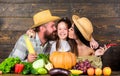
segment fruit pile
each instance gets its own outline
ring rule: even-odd
[[[87,70],[87,74],[90,76],[95,76],[93,75],[100,76],[103,74],[105,76],[110,76],[112,72],[111,68],[109,67],[104,67],[103,69],[99,68],[88,68]]]
[[[85,75],[87,73],[87,69],[90,68],[94,68],[91,64],[91,62],[87,59],[83,61],[78,61],[74,67],[73,68],[73,69],[82,70]]]
[[[107,76],[111,75],[112,70],[111,69],[110,67],[104,67],[103,69],[96,67],[96,68],[90,64],[92,63],[87,59],[83,60],[85,61],[78,61],[75,66],[74,65],[72,69],[79,70],[83,71],[83,74],[88,74],[86,75],[93,76],[94,75],[99,76],[103,74],[105,76]]]

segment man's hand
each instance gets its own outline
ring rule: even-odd
[[[28,62],[32,62],[36,60],[37,56],[37,54],[28,54],[27,62],[28,60]]]

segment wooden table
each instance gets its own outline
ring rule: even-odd
[[[49,75],[28,75],[16,74],[4,74],[0,75],[1,76],[51,76]],[[113,71],[111,76],[120,76],[120,71]],[[88,76],[86,75],[79,75],[82,76]],[[103,75],[102,74],[102,76],[103,76]]]

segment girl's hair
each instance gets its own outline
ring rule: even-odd
[[[75,33],[82,43],[83,43],[87,46],[90,47],[90,43],[89,45],[90,42],[85,39],[79,30],[74,23],[74,31]]]
[[[69,18],[67,17],[65,17],[61,18],[57,23],[57,27],[60,22],[65,22],[67,25],[69,30],[69,28],[70,28],[72,24]]]
[[[62,18],[57,22],[56,28],[57,28],[59,23],[61,22],[65,22],[69,30],[69,28],[70,28],[72,24],[70,20],[71,19],[69,19],[66,17]],[[56,46],[56,50],[57,52],[60,47],[60,40],[58,36],[57,35]],[[67,38],[68,43],[72,43],[70,42],[71,40],[67,37]]]

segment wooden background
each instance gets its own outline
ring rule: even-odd
[[[70,18],[74,14],[76,14],[80,16],[84,16],[89,18],[92,22],[94,27],[94,31],[93,35],[95,39],[96,40],[101,44],[114,43],[112,42],[120,43],[120,0],[0,0],[0,62],[6,58],[7,58],[12,49],[13,48],[16,41],[20,36],[21,34],[25,33],[28,28],[32,25],[33,25],[32,16],[36,13],[43,10],[50,9],[53,14],[61,17],[65,17],[66,16]]]

